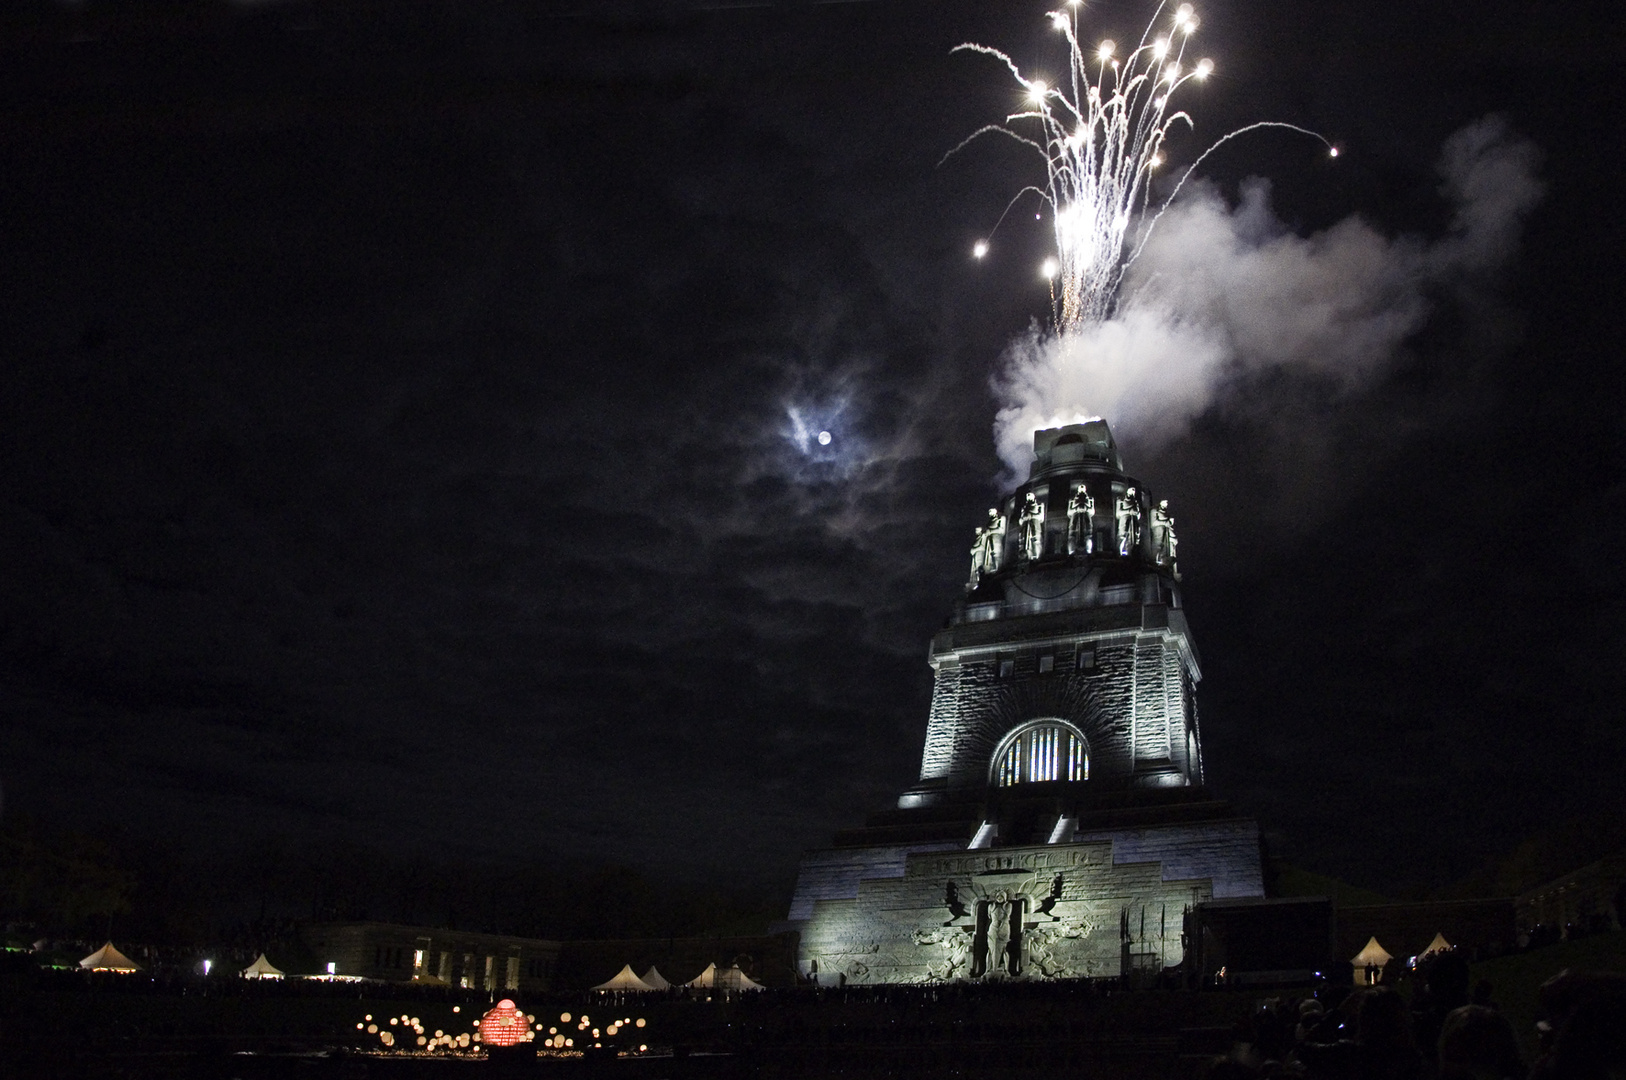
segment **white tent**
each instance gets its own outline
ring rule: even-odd
[[[79,962],[81,968],[94,971],[136,972],[142,969],[122,953],[109,941],[103,947]]]
[[[738,965],[734,965],[724,976],[727,980],[725,984],[728,989],[735,989],[745,991],[759,991],[765,989],[764,985],[756,982],[744,973]]]
[[[761,990],[765,987],[751,979],[736,964],[726,971],[719,971],[715,963],[711,963],[702,973],[685,985],[690,987],[704,989],[717,989],[738,991],[751,990]]]
[[[1419,958],[1435,953],[1451,951],[1454,947],[1443,937],[1443,933],[1437,932],[1430,944],[1419,954]]]
[[[657,967],[652,965],[641,977],[643,982],[655,990],[663,991],[669,989],[672,984],[659,972]]]
[[[263,951],[252,964],[241,971],[241,977],[252,979],[282,979],[285,973],[273,966],[269,961],[266,955]]]
[[[1371,982],[1381,981],[1383,969],[1393,958],[1378,942],[1374,935],[1368,943],[1351,961],[1355,981],[1357,985],[1365,985]],[[1369,979],[1367,971],[1368,967],[1375,969],[1375,975]]]
[[[616,975],[606,982],[591,988],[596,991],[612,992],[617,991],[642,991],[646,992],[656,989],[641,979],[632,971],[630,964],[626,964]]]

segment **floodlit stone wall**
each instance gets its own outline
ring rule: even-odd
[[[1186,909],[1213,897],[1210,878],[1168,879],[1160,862],[1115,862],[1112,840],[1085,843],[909,855],[902,877],[862,881],[854,899],[817,901],[802,933],[799,968],[803,976],[825,984],[922,983],[941,981],[1114,977],[1128,970],[1155,971],[1182,959],[1181,930]]]
[[[929,851],[956,851],[966,848],[963,840],[908,846],[897,845],[830,849],[807,852],[801,862],[796,889],[787,918],[789,922],[801,922],[811,918],[817,901],[857,898],[861,881],[903,877],[908,855]]]
[[[1183,782],[1194,782],[1195,709],[1192,699],[1193,680],[1175,636],[1165,630],[1106,637],[1083,634],[1029,641],[1017,639],[939,662],[922,762],[921,782],[939,780],[958,790],[986,786],[992,758],[1007,733],[1028,720],[1053,717],[1066,720],[1083,732],[1090,746],[1090,779],[1128,778],[1150,766],[1175,770]],[[1050,671],[1041,671],[1041,661],[1049,659]]]
[[[1080,833],[1076,840],[1111,841],[1116,864],[1158,863],[1165,879],[1208,879],[1214,900],[1264,896],[1260,841],[1257,821],[1245,818],[1229,818],[1174,826],[1128,828]]]

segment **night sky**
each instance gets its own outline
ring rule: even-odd
[[[23,6],[0,21],[0,765],[6,812],[205,851],[343,840],[426,857],[600,858],[666,875],[783,887],[801,851],[885,806],[916,778],[931,683],[925,648],[964,582],[971,534],[999,489],[992,383],[1009,343],[1049,311],[1039,265],[1049,225],[1015,212],[982,263],[968,255],[1018,189],[1043,175],[1013,144],[985,141],[943,162],[947,150],[1016,103],[1007,74],[951,47],[984,41],[1038,68],[1060,56],[1040,3],[946,0],[742,5],[331,2]],[[1551,823],[1616,814],[1625,796],[1626,232],[1621,215],[1626,24],[1620,5],[1212,0],[1198,5],[1216,76],[1186,99],[1198,127],[1169,143],[1177,166],[1234,126],[1271,118],[1323,131],[1343,153],[1277,131],[1230,143],[1203,172],[1232,203],[1249,177],[1267,177],[1280,220],[1305,237],[1354,215],[1398,244],[1435,242],[1450,226],[1435,164],[1450,134],[1492,113],[1537,147],[1544,192],[1507,264],[1463,290],[1428,292],[1428,318],[1358,386],[1287,369],[1239,374],[1179,436],[1155,446],[1120,431],[1128,470],[1170,501],[1179,525],[1186,606],[1204,665],[1199,701],[1209,779],[1297,863],[1375,886],[1453,881]],[[1084,19],[1120,40],[1139,31],[1151,8],[1110,0]],[[795,419],[833,434],[827,449],[795,439]]]

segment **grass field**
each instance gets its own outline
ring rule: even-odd
[[[1536,1049],[1537,993],[1541,984],[1565,969],[1626,972],[1626,930],[1596,935],[1479,963],[1472,967],[1472,980],[1488,979],[1493,986],[1493,997],[1514,1027],[1527,1061],[1532,1059]]]

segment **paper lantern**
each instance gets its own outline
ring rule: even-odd
[[[516,1045],[525,1039],[529,1026],[524,1014],[518,1010],[511,999],[503,999],[493,1008],[484,1014],[479,1025],[482,1041],[489,1046],[503,1047]]]

